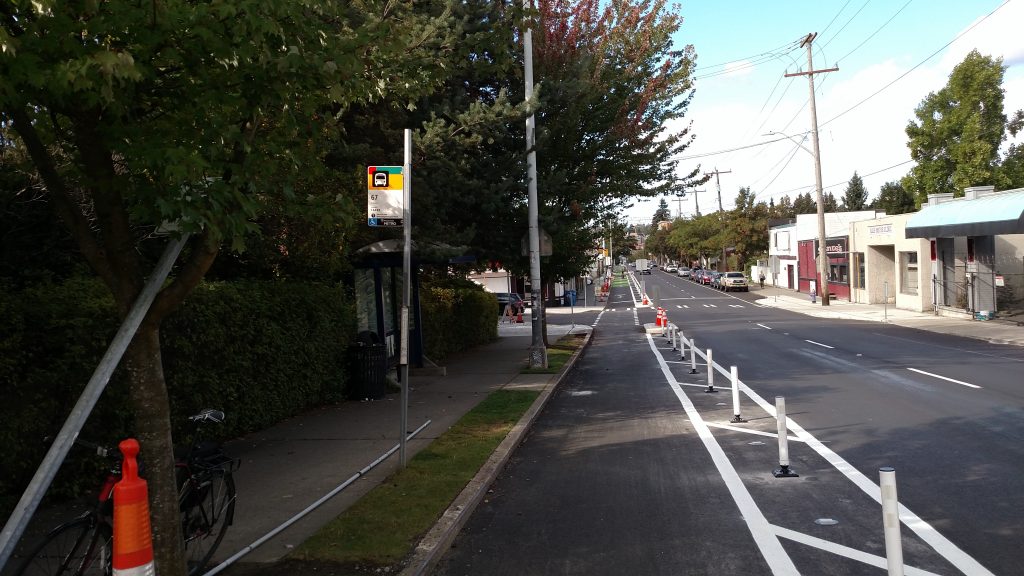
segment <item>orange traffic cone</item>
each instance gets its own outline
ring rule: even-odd
[[[516,323],[524,323],[522,310],[520,309],[517,314],[516,321]]]
[[[136,457],[140,448],[136,439],[126,439],[118,445],[124,457],[122,465],[122,479],[114,486],[113,493],[114,502],[113,525],[113,547],[112,564],[114,576],[153,576],[155,572],[148,499],[148,489],[146,481],[138,476],[138,464]]]
[[[648,299],[646,294],[643,294],[642,304],[644,305],[648,305],[649,303]]]

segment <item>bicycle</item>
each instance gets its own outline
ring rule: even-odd
[[[202,439],[203,424],[224,422],[223,411],[207,409],[189,418],[191,441],[185,450],[176,450],[175,460],[182,528],[189,575],[198,575],[209,562],[233,520],[236,497],[233,473],[239,462],[224,453],[219,443]],[[111,465],[102,483],[95,506],[78,517],[56,527],[28,554],[13,576],[111,576],[113,487],[121,477],[121,453],[115,448],[108,448],[77,439],[75,443],[95,450],[97,455],[111,459]]]

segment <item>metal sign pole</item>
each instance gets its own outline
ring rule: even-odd
[[[400,467],[405,468],[407,461],[407,452],[406,448],[408,423],[409,377],[409,313],[411,298],[411,184],[412,133],[411,129],[404,129],[403,197],[404,201],[403,212],[404,241],[403,256],[403,298],[401,310],[400,327],[401,334],[400,349],[401,420],[400,425]]]

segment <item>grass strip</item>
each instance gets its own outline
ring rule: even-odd
[[[358,567],[395,565],[406,557],[419,539],[434,523],[477,472],[540,393],[528,390],[497,390],[461,418],[454,426],[412,458],[405,469],[398,471],[300,546],[289,558],[295,560]]]

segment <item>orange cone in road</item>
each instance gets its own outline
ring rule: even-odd
[[[113,547],[112,564],[114,576],[153,576],[155,572],[148,499],[148,490],[146,481],[138,476],[138,463],[136,457],[140,448],[136,439],[126,439],[118,445],[124,457],[122,465],[122,479],[114,486],[113,493],[114,502],[113,525]]]

